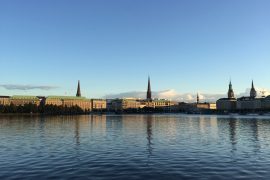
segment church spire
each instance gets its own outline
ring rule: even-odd
[[[81,97],[80,82],[80,81],[78,81],[77,92],[76,96],[79,97]]]
[[[198,105],[200,100],[199,97],[199,93],[197,93],[197,103]]]
[[[230,80],[228,93],[228,97],[229,99],[236,98],[234,96],[234,92],[232,86],[231,80]]]
[[[257,95],[257,93],[254,87],[254,84],[252,79],[252,86],[250,92],[250,96],[251,98],[255,98]]]
[[[148,83],[147,94],[147,98],[146,96],[147,100],[152,100],[152,96],[151,89],[150,77],[148,75]]]

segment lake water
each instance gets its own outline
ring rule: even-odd
[[[52,116],[46,117],[32,116],[0,116],[0,179],[132,179],[270,179],[270,117],[226,116],[203,116],[170,114],[168,115],[104,115],[70,116]]]

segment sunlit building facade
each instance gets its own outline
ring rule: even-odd
[[[107,103],[105,99],[91,99],[91,110],[94,111],[105,111],[107,108]]]
[[[40,106],[40,99],[38,97],[34,96],[21,96],[17,95],[15,96],[11,96],[10,99],[10,104],[12,104],[16,106],[22,106],[26,104],[33,104],[38,106],[39,104]]]
[[[45,105],[53,105],[66,107],[70,107],[77,106],[81,108],[82,110],[87,111],[91,111],[91,100],[84,97],[70,96],[48,96],[45,101]]]
[[[10,96],[0,96],[0,105],[9,105],[10,103]]]

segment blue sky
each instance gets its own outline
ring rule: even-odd
[[[74,1],[62,0],[48,0],[44,1],[28,0],[0,0],[0,86],[0,94],[4,95],[21,94],[48,95],[72,95],[76,93],[77,80],[81,79],[82,94],[88,97],[102,97],[108,94],[114,94],[132,91],[145,91],[147,84],[147,75],[151,76],[152,90],[159,91],[173,89],[182,93],[193,93],[199,91],[203,93],[226,93],[230,76],[233,83],[234,90],[239,93],[244,92],[254,78],[255,85],[263,88],[270,89],[270,1],[266,0],[229,0],[225,1],[217,0],[162,0],[78,0]],[[2,86],[11,84],[16,85],[47,86],[58,87],[49,89],[37,88],[23,91],[18,89],[8,90]]]

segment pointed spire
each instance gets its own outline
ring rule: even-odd
[[[232,88],[231,78],[229,84],[229,89],[233,89]]]
[[[76,96],[79,97],[81,97],[80,82],[79,79],[78,81],[77,92]]]
[[[199,97],[199,93],[197,93],[197,103],[198,105],[200,100]]]
[[[252,83],[250,93],[250,98],[255,98],[257,95],[257,93],[254,87],[254,84],[252,79]]]
[[[150,77],[149,75],[148,77],[148,81],[147,94],[147,98],[146,96],[147,100],[152,100],[151,88]]]
[[[236,98],[234,96],[234,92],[232,87],[231,78],[229,84],[228,97],[229,99]]]

